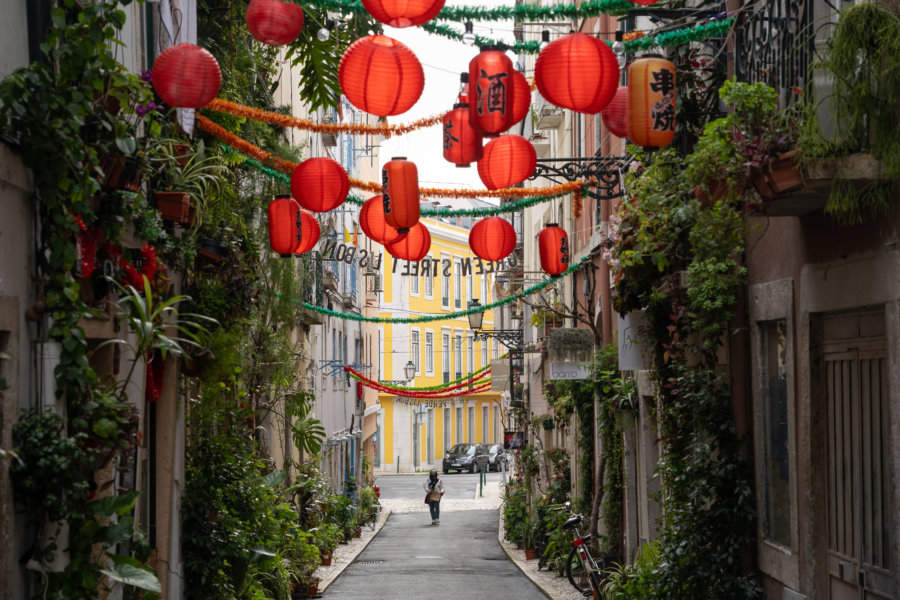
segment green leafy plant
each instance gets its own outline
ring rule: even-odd
[[[608,572],[606,581],[602,588],[603,592],[603,597],[612,600],[650,600],[654,598],[658,567],[661,559],[660,546],[659,541],[642,546],[634,562],[627,565],[616,565]]]

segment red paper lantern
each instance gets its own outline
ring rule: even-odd
[[[471,162],[479,160],[483,156],[482,135],[471,126],[469,108],[468,103],[459,103],[454,105],[453,109],[443,116],[443,155],[446,160],[457,165],[457,167],[468,167]]]
[[[155,59],[152,71],[152,83],[157,93],[164,102],[172,107],[193,108],[200,108],[210,103],[217,95],[221,82],[221,73],[217,62],[213,55],[203,48],[192,44],[183,43],[166,49]]]
[[[488,189],[493,190],[509,187],[525,180],[532,175],[536,167],[536,153],[532,145],[524,137],[517,135],[505,135],[492,140],[484,147],[482,159],[477,162],[479,175],[482,181]]]
[[[557,106],[588,114],[594,114],[606,107],[615,93],[619,78],[619,69],[615,55],[606,44],[595,37],[581,33],[574,33],[562,37],[552,42],[539,54],[535,66],[535,78],[538,90],[546,100]]]
[[[560,275],[569,267],[570,256],[567,232],[554,223],[546,226],[539,234],[539,249],[541,268],[554,278]]]
[[[504,259],[514,250],[517,239],[513,226],[506,220],[498,216],[483,219],[477,222],[472,228],[469,235],[469,244],[472,250],[478,257],[488,261],[498,261]]]
[[[367,200],[363,205],[360,211],[359,220],[360,225],[365,235],[374,241],[383,244],[389,244],[400,240],[405,234],[400,233],[397,229],[388,224],[385,219],[384,210],[383,199],[381,195],[377,195]]]
[[[300,232],[302,225],[302,219],[300,207],[296,200],[289,195],[279,195],[268,207],[268,224],[270,245],[274,251],[283,256],[290,256],[303,241]]]
[[[276,46],[284,45],[292,42],[298,37],[302,30],[304,22],[304,14],[301,6],[290,1],[272,0],[251,0],[245,14],[245,18],[248,29],[255,39],[267,45]]]
[[[658,2],[660,0],[630,0],[633,2],[640,5],[645,6],[649,6],[654,4]]]
[[[398,230],[400,234],[407,233],[419,220],[420,213],[418,187],[417,169],[415,164],[404,157],[394,157],[382,167],[382,196],[385,219],[387,223]]]
[[[471,124],[476,130],[489,137],[493,137],[513,126],[513,105],[515,80],[513,77],[514,69],[511,61],[505,53],[505,45],[482,46],[480,53],[471,60],[469,66],[469,85]]]
[[[612,100],[606,108],[601,113],[603,123],[612,134],[621,138],[626,138],[628,135],[628,86],[619,86]]]
[[[317,219],[311,214],[303,210],[299,210],[301,218],[300,235],[300,242],[293,254],[302,254],[312,249],[319,240],[321,231]]]
[[[424,74],[421,64],[413,52],[400,42],[384,35],[371,35],[354,41],[344,53],[339,66],[338,76],[343,93],[352,104],[363,111],[380,116],[388,116],[401,114],[413,106],[421,95],[424,85]]]
[[[434,18],[444,6],[445,0],[362,0],[363,5],[369,14],[377,20],[392,27],[401,28],[423,24]]]
[[[384,245],[389,254],[397,258],[412,261],[419,261],[427,255],[430,249],[431,241],[430,231],[420,222],[412,227],[407,235],[399,241]]]
[[[348,195],[349,189],[349,180],[346,172],[340,164],[332,159],[323,157],[309,158],[301,162],[292,173],[290,186],[292,194],[302,207],[314,212],[327,212],[341,205]]]
[[[630,141],[638,146],[656,148],[669,145],[674,138],[676,119],[676,73],[674,65],[670,61],[658,56],[647,56],[635,60],[628,69],[628,136]]]
[[[524,75],[518,71],[513,71],[513,94],[512,117],[512,123],[516,124],[522,121],[528,115],[531,102],[531,92],[530,85]]]

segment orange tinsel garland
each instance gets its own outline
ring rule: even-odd
[[[548,187],[532,188],[509,188],[497,190],[458,190],[443,188],[419,188],[420,196],[432,197],[481,198],[485,197],[506,198],[520,198],[570,193],[581,189],[585,184],[596,185],[598,180],[591,178],[586,181],[577,181]],[[292,174],[297,164],[291,161],[283,160],[235,135],[201,115],[197,115],[197,123],[199,128],[222,141],[236,150],[286,174]],[[382,184],[350,178],[350,186],[375,194],[381,194]]]
[[[623,41],[626,42],[646,36],[646,32],[642,31],[633,31],[625,33],[623,37]]]
[[[440,124],[443,118],[443,114],[421,119],[405,124],[390,125],[386,123],[374,125],[355,124],[319,123],[310,120],[262,110],[221,99],[215,99],[204,108],[258,121],[274,124],[284,127],[291,127],[321,133],[347,133],[357,135],[369,134],[390,137],[394,135],[402,135],[420,129]]]

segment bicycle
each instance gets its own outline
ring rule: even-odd
[[[580,514],[574,513],[571,509],[571,503],[565,502],[565,509],[573,514],[562,526],[563,529],[573,529],[574,538],[566,563],[566,575],[570,583],[585,596],[602,599],[601,585],[604,581],[603,573],[606,569],[605,559],[601,558],[601,566],[598,566],[597,562],[591,554],[588,545],[591,535],[582,536],[579,529],[584,517]]]

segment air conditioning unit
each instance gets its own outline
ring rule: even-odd
[[[538,118],[536,129],[541,130],[558,129],[563,121],[564,117],[562,109],[550,103],[538,92],[536,103],[536,110]]]

